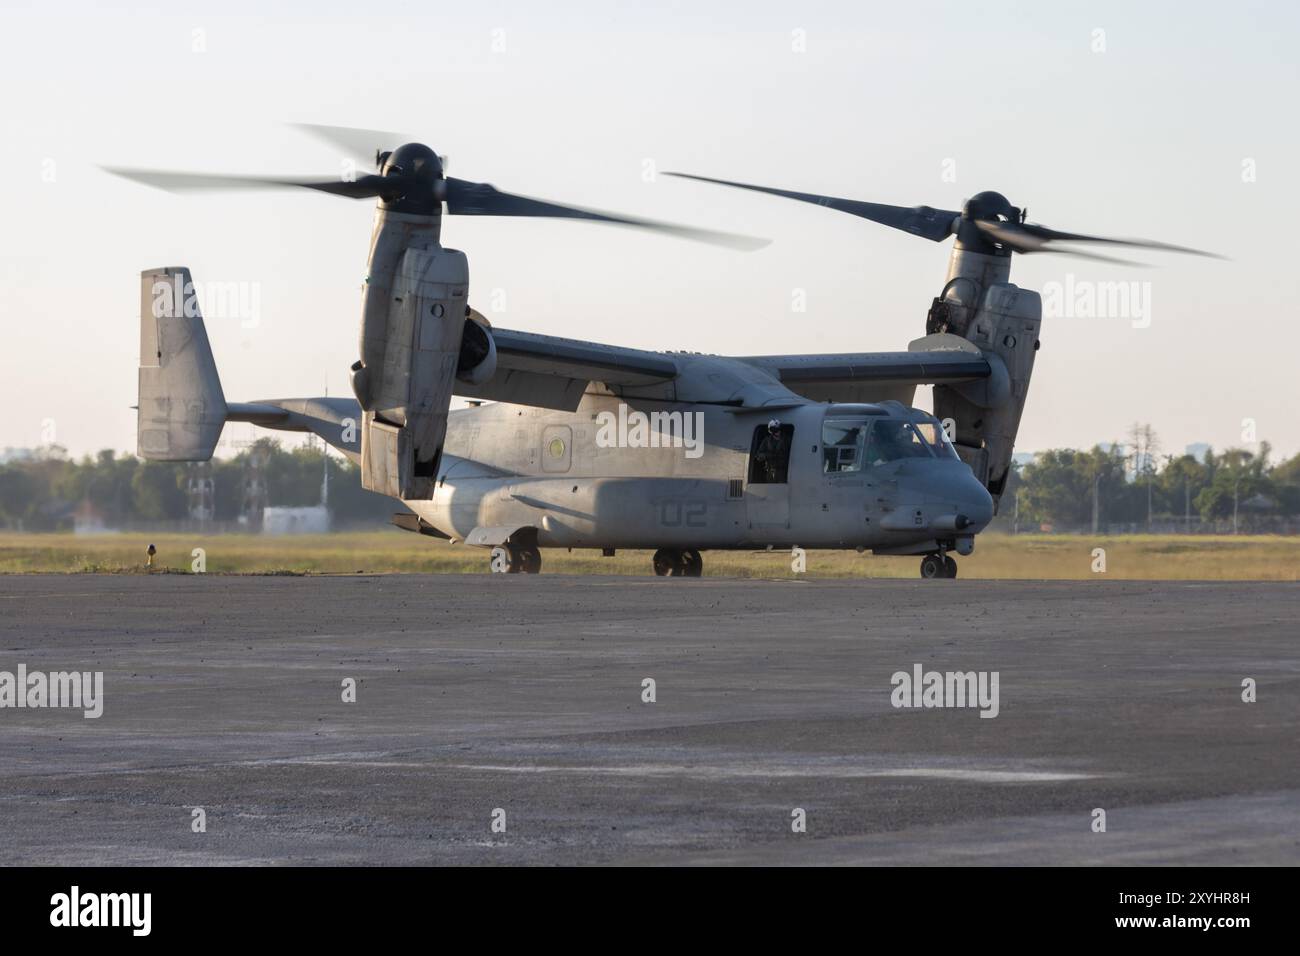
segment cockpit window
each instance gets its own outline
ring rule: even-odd
[[[822,437],[823,459],[823,469],[825,473],[856,472],[862,469],[864,443],[869,427],[869,421],[858,419],[829,419],[824,422]]]
[[[863,419],[835,418],[824,421],[822,437],[823,471],[828,474],[860,471],[864,468],[906,458],[957,457],[940,428],[928,422],[918,426],[900,419]]]
[[[916,423],[916,428],[922,437],[939,458],[955,459],[959,460],[959,456],[944,430],[938,423],[930,422]]]
[[[932,454],[929,445],[925,443],[912,424],[901,420],[877,420],[873,426],[867,449],[866,461],[869,466],[906,458],[929,458]]]

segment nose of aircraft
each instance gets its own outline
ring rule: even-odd
[[[916,463],[904,474],[900,474],[900,483],[913,486],[910,490],[934,509],[931,527],[937,530],[953,531],[973,535],[986,527],[993,517],[993,501],[988,491],[965,463],[954,460]]]
[[[968,529],[971,533],[977,533],[989,524],[993,517],[993,500],[985,487],[967,467],[961,480],[957,498],[959,514],[964,514],[971,523]]]

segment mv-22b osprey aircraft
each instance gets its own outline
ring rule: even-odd
[[[537,573],[543,548],[653,549],[656,575],[699,576],[704,551],[735,549],[869,549],[876,554],[921,556],[922,578],[949,578],[994,515],[1005,485],[1039,340],[1041,297],[1008,282],[1011,254],[1043,251],[1056,241],[1096,242],[1195,252],[1181,247],[1060,232],[1032,224],[998,192],[981,192],[957,210],[899,207],[688,177],[816,203],[937,242],[955,236],[946,281],[928,311],[925,333],[903,351],[734,357],[642,350],[496,328],[470,306],[467,258],[440,243],[444,215],[531,216],[619,223],[742,248],[756,245],[745,238],[543,202],[446,176],[441,158],[425,145],[410,143],[375,153],[377,173],[332,180],[259,179],[134,170],[111,171],[165,189],[299,186],[338,196],[378,199],[362,301],[360,357],[350,371],[355,400],[333,397],[226,402],[187,268],[153,268],[142,273],[137,453],[145,459],[194,461],[210,459],[226,421],[315,434],[359,464],[363,487],[398,499],[412,511],[393,518],[404,529],[492,550],[493,571]],[[384,134],[315,126],[312,131],[347,148]],[[934,415],[909,406],[916,387],[932,384]],[[452,395],[468,399],[472,407],[450,412]]]

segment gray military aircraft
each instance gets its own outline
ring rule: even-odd
[[[142,272],[137,453],[148,460],[210,459],[226,421],[248,422],[271,429],[313,433],[359,464],[363,487],[398,499],[411,510],[392,519],[400,528],[491,550],[491,571],[537,573],[543,548],[654,549],[653,568],[658,575],[699,576],[703,551],[737,549],[869,549],[876,554],[921,556],[922,578],[950,578],[994,515],[1004,488],[1039,340],[1041,297],[1008,282],[1011,254],[1044,251],[1057,241],[1096,242],[1195,252],[1181,247],[1060,232],[1025,222],[1024,213],[995,192],[976,194],[960,211],[883,205],[691,177],[823,205],[935,241],[955,236],[946,282],[930,307],[925,333],[903,351],[734,357],[639,350],[494,327],[470,306],[466,255],[440,245],[444,215],[542,216],[618,223],[746,249],[758,244],[746,238],[537,201],[446,176],[441,158],[425,145],[411,143],[375,154],[377,173],[334,180],[258,179],[131,170],[111,171],[165,189],[297,186],[346,197],[378,199],[363,295],[359,360],[351,367],[354,397],[226,401],[188,269],[180,266]],[[347,148],[382,134],[317,126],[314,132]],[[910,407],[916,386],[932,384],[935,415]],[[450,411],[452,395],[465,397],[472,407]]]

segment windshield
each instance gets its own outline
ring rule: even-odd
[[[940,446],[933,445],[911,423],[895,419],[835,418],[824,421],[822,440],[824,473],[859,472],[865,467],[906,458],[929,458],[938,453],[941,457],[948,457],[948,453],[941,450],[943,444],[942,429],[938,430]]]
[[[936,422],[921,422],[915,426],[920,435],[939,458],[959,459],[959,456],[948,437],[944,429]]]

